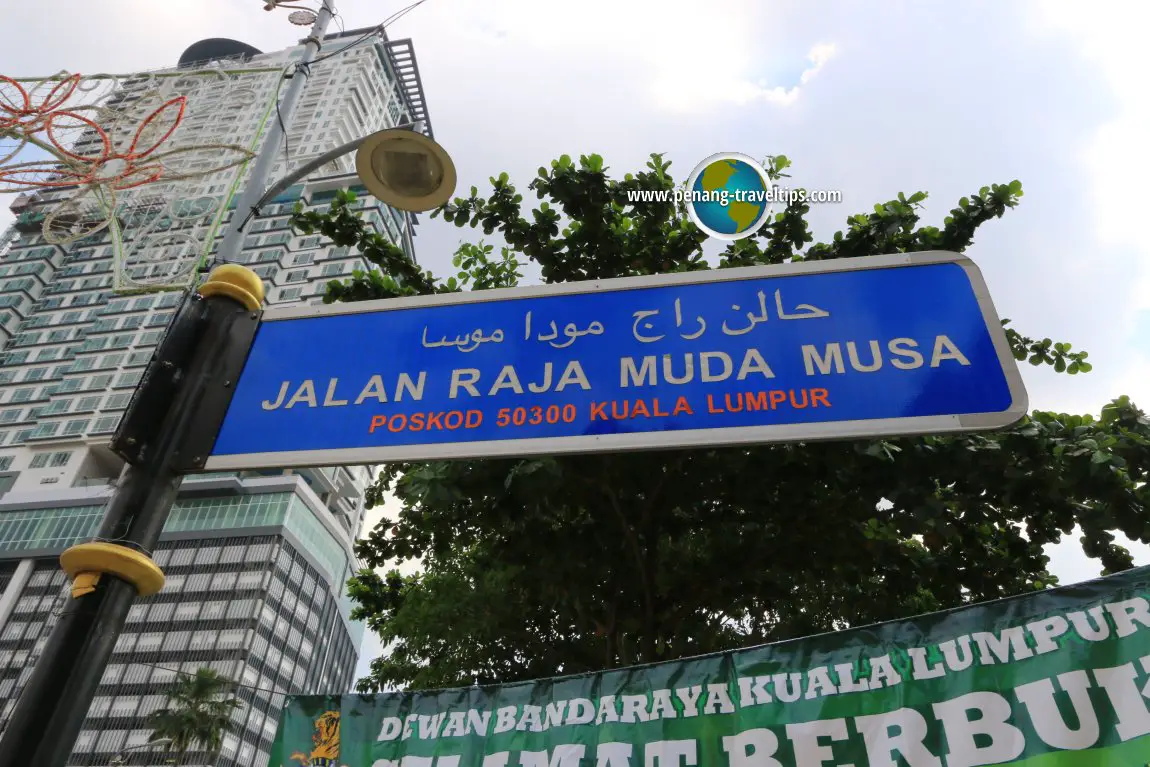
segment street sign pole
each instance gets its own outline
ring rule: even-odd
[[[183,306],[158,349],[111,444],[128,462],[95,540],[68,548],[59,559],[72,581],[71,594],[16,705],[0,743],[0,767],[64,767],[135,597],[157,593],[165,578],[151,556],[176,498],[184,471],[180,469],[184,451],[218,431],[234,380],[242,368],[258,325],[263,292],[261,279],[245,267],[229,265],[218,268]]]

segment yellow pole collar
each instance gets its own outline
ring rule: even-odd
[[[259,309],[264,298],[264,287],[262,279],[253,271],[241,265],[235,264],[225,264],[213,270],[204,284],[199,287],[198,292],[203,297],[222,295],[233,299],[250,311],[255,311]]]
[[[151,558],[131,548],[107,542],[87,542],[70,547],[60,555],[60,563],[63,570],[73,579],[72,596],[76,598],[92,592],[103,573],[112,574],[134,585],[140,596],[150,596],[160,591],[164,584],[165,579],[162,571]]]

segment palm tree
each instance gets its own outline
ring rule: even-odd
[[[165,694],[169,706],[149,714],[148,722],[153,731],[149,741],[170,739],[170,749],[180,755],[180,762],[195,745],[215,756],[220,750],[224,733],[228,730],[232,711],[240,706],[239,700],[229,696],[234,686],[233,682],[210,668],[201,668],[193,675],[180,675]]]

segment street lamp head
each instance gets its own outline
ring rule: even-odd
[[[310,26],[316,21],[317,15],[313,12],[309,10],[297,10],[292,12],[288,16],[289,23],[299,26]]]
[[[149,749],[157,747],[165,747],[169,745],[173,742],[171,738],[159,738],[139,745],[131,746],[122,749],[110,762],[111,767],[123,767],[126,763],[125,758],[125,754],[129,752],[144,749]]]
[[[411,130],[392,128],[369,136],[358,149],[356,157],[356,170],[364,185],[373,196],[394,208],[417,213],[434,209],[448,201],[454,193],[457,179],[455,167],[446,150],[430,138]]]

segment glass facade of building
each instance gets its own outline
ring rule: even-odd
[[[178,500],[164,528],[165,533],[206,532],[248,528],[281,527],[307,543],[309,551],[318,561],[329,582],[339,582],[346,574],[351,562],[343,544],[317,519],[315,514],[299,496],[291,493],[276,493],[235,497]],[[0,512],[0,550],[8,554],[20,551],[62,550],[93,537],[103,517],[103,507],[93,505]]]

